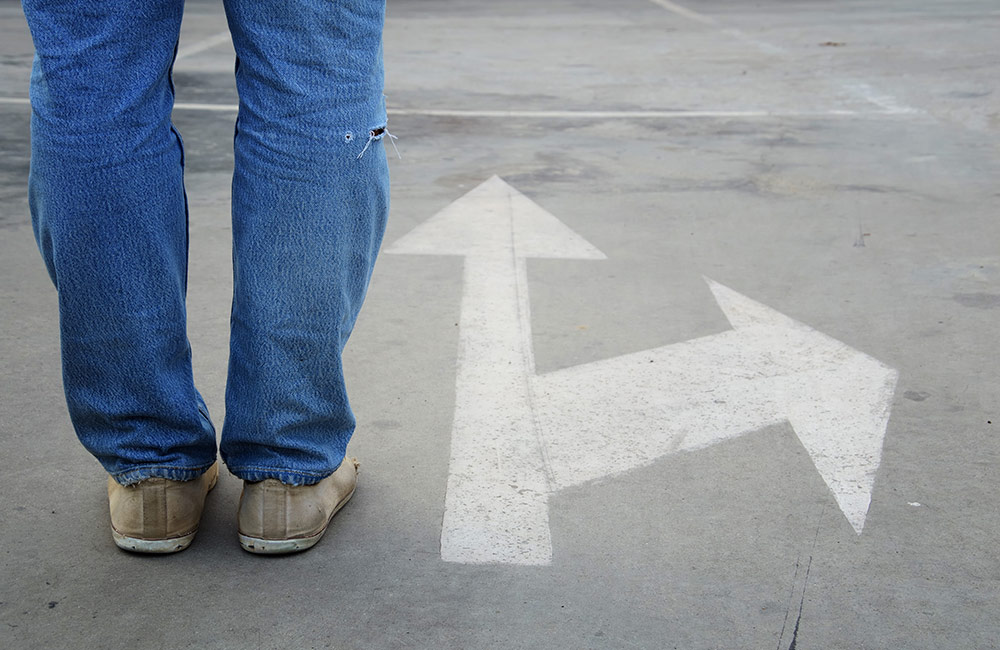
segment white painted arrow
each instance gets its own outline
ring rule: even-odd
[[[723,333],[537,376],[535,372],[525,259],[529,257],[603,259],[604,255],[553,216],[495,175],[389,247],[386,253],[464,256],[465,263],[451,456],[441,543],[442,558],[448,562],[548,564],[552,554],[548,520],[548,495],[559,489],[647,464],[664,455],[702,448],[780,422],[789,421],[851,525],[860,534],[866,518],[898,373],[874,359],[710,280],[709,286],[734,329]]]

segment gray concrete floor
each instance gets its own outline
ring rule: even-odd
[[[779,424],[694,453],[669,456],[643,468],[560,492],[550,501],[553,564],[536,568],[442,563],[439,550],[454,402],[462,262],[454,257],[383,255],[351,346],[347,372],[360,427],[351,451],[363,460],[361,489],[317,548],[300,556],[263,560],[239,550],[234,518],[240,483],[227,474],[211,497],[196,544],[178,556],[154,558],[120,553],[110,540],[101,467],[76,442],[61,398],[56,299],[32,239],[25,193],[29,154],[27,86],[32,47],[18,3],[0,3],[0,374],[0,646],[8,648],[819,648],[996,648],[1000,631],[1000,558],[996,321],[1000,311],[1000,45],[1000,9],[989,0],[778,1],[692,0],[683,6],[647,0],[409,1],[390,2],[385,37],[390,125],[404,157],[392,160],[393,206],[388,244],[496,173],[606,253],[607,261],[528,260],[537,371],[546,372],[729,330],[702,277],[706,275],[882,361],[900,372],[866,526],[859,536],[847,523],[789,424]],[[174,116],[187,144],[191,229],[190,328],[198,385],[221,424],[227,351],[232,113],[178,108]],[[232,47],[223,42],[183,57],[175,68],[179,103],[233,104]],[[226,29],[220,2],[188,1],[181,48],[196,47]],[[642,117],[641,111],[701,111],[694,117]],[[614,117],[589,117],[579,111],[614,111]],[[494,118],[476,111],[512,111]]]

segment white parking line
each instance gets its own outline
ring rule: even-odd
[[[238,112],[238,104],[219,104],[197,103],[189,103],[179,102],[174,104],[174,110],[205,111],[214,112]]]
[[[733,28],[723,28],[715,19],[682,6],[668,0],[651,0],[649,1],[671,12],[702,24],[719,28],[725,34],[731,37],[745,42],[757,48],[763,53],[771,55],[782,55],[788,53],[784,48],[750,37],[740,30]]]
[[[417,108],[389,108],[389,114],[395,116],[405,115],[412,116],[474,118],[529,119],[658,119],[725,118],[821,117],[868,116],[899,115],[910,112],[903,110],[897,111],[888,109],[864,112],[848,110],[806,111],[732,110],[671,110],[603,111],[505,110],[422,109]]]
[[[902,104],[893,96],[877,90],[868,84],[864,83],[846,83],[842,86],[849,92],[886,111],[891,111],[897,114],[917,113],[922,112],[917,109]]]
[[[686,8],[669,0],[648,0],[651,2],[671,12],[702,24],[713,26],[728,36],[741,40],[753,46],[763,53],[770,55],[789,55],[786,49],[759,39],[753,38],[736,28],[726,28],[715,19]],[[846,82],[823,74],[818,74],[843,87],[849,93],[882,109],[884,114],[893,115],[915,114],[924,112],[919,109],[907,106],[888,93],[882,92],[865,83]]]
[[[388,113],[393,116],[407,116],[473,118],[561,120],[584,119],[620,119],[625,120],[642,119],[663,120],[667,119],[788,118],[878,117],[911,115],[919,112],[914,109],[889,102],[885,97],[877,105],[882,110],[866,111],[847,110],[805,111],[734,110],[676,110],[596,111],[580,110],[574,111],[558,110],[493,110],[410,108],[402,107],[389,109]],[[173,106],[176,111],[238,112],[238,104],[222,104],[179,102]],[[29,99],[21,97],[0,97],[0,104],[29,105]]]
[[[178,50],[175,61],[178,61],[210,49],[217,46],[231,41],[230,31],[226,30],[218,33]]]
[[[751,37],[739,30],[734,28],[727,28],[722,30],[722,33],[742,41],[758,49],[761,53],[771,55],[785,55],[789,52],[782,47],[757,39]]]
[[[684,17],[707,25],[716,25],[716,21],[709,17],[667,0],[649,0],[653,3],[667,10]]]

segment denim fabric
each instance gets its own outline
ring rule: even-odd
[[[31,81],[32,143],[29,202],[37,243],[58,292],[64,387],[71,418],[80,441],[121,484],[153,477],[188,480],[202,473],[216,458],[215,428],[193,382],[186,319],[188,216],[183,182],[184,144],[169,120],[174,94],[170,74],[179,34],[182,2],[171,0],[23,0],[36,51]],[[388,207],[388,169],[381,141],[385,122],[381,46],[384,0],[226,0],[225,7],[237,54],[236,77],[241,102],[235,130],[235,169],[232,190],[234,288],[225,420],[219,449],[231,472],[247,481],[274,478],[290,484],[313,484],[339,467],[355,425],[345,388],[340,358],[363,301],[384,230]]]

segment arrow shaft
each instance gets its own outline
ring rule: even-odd
[[[466,257],[460,321],[455,413],[442,538],[442,557],[446,562],[544,564],[551,560],[547,497],[549,490],[542,450],[532,411],[530,381],[534,373],[525,264],[510,247],[507,251]]]
[[[707,337],[561,370],[534,378],[532,384],[538,395],[535,412],[537,425],[551,452],[547,461],[554,490],[644,465],[662,456],[706,447],[783,420],[773,381],[783,373],[753,336],[733,330]]]

